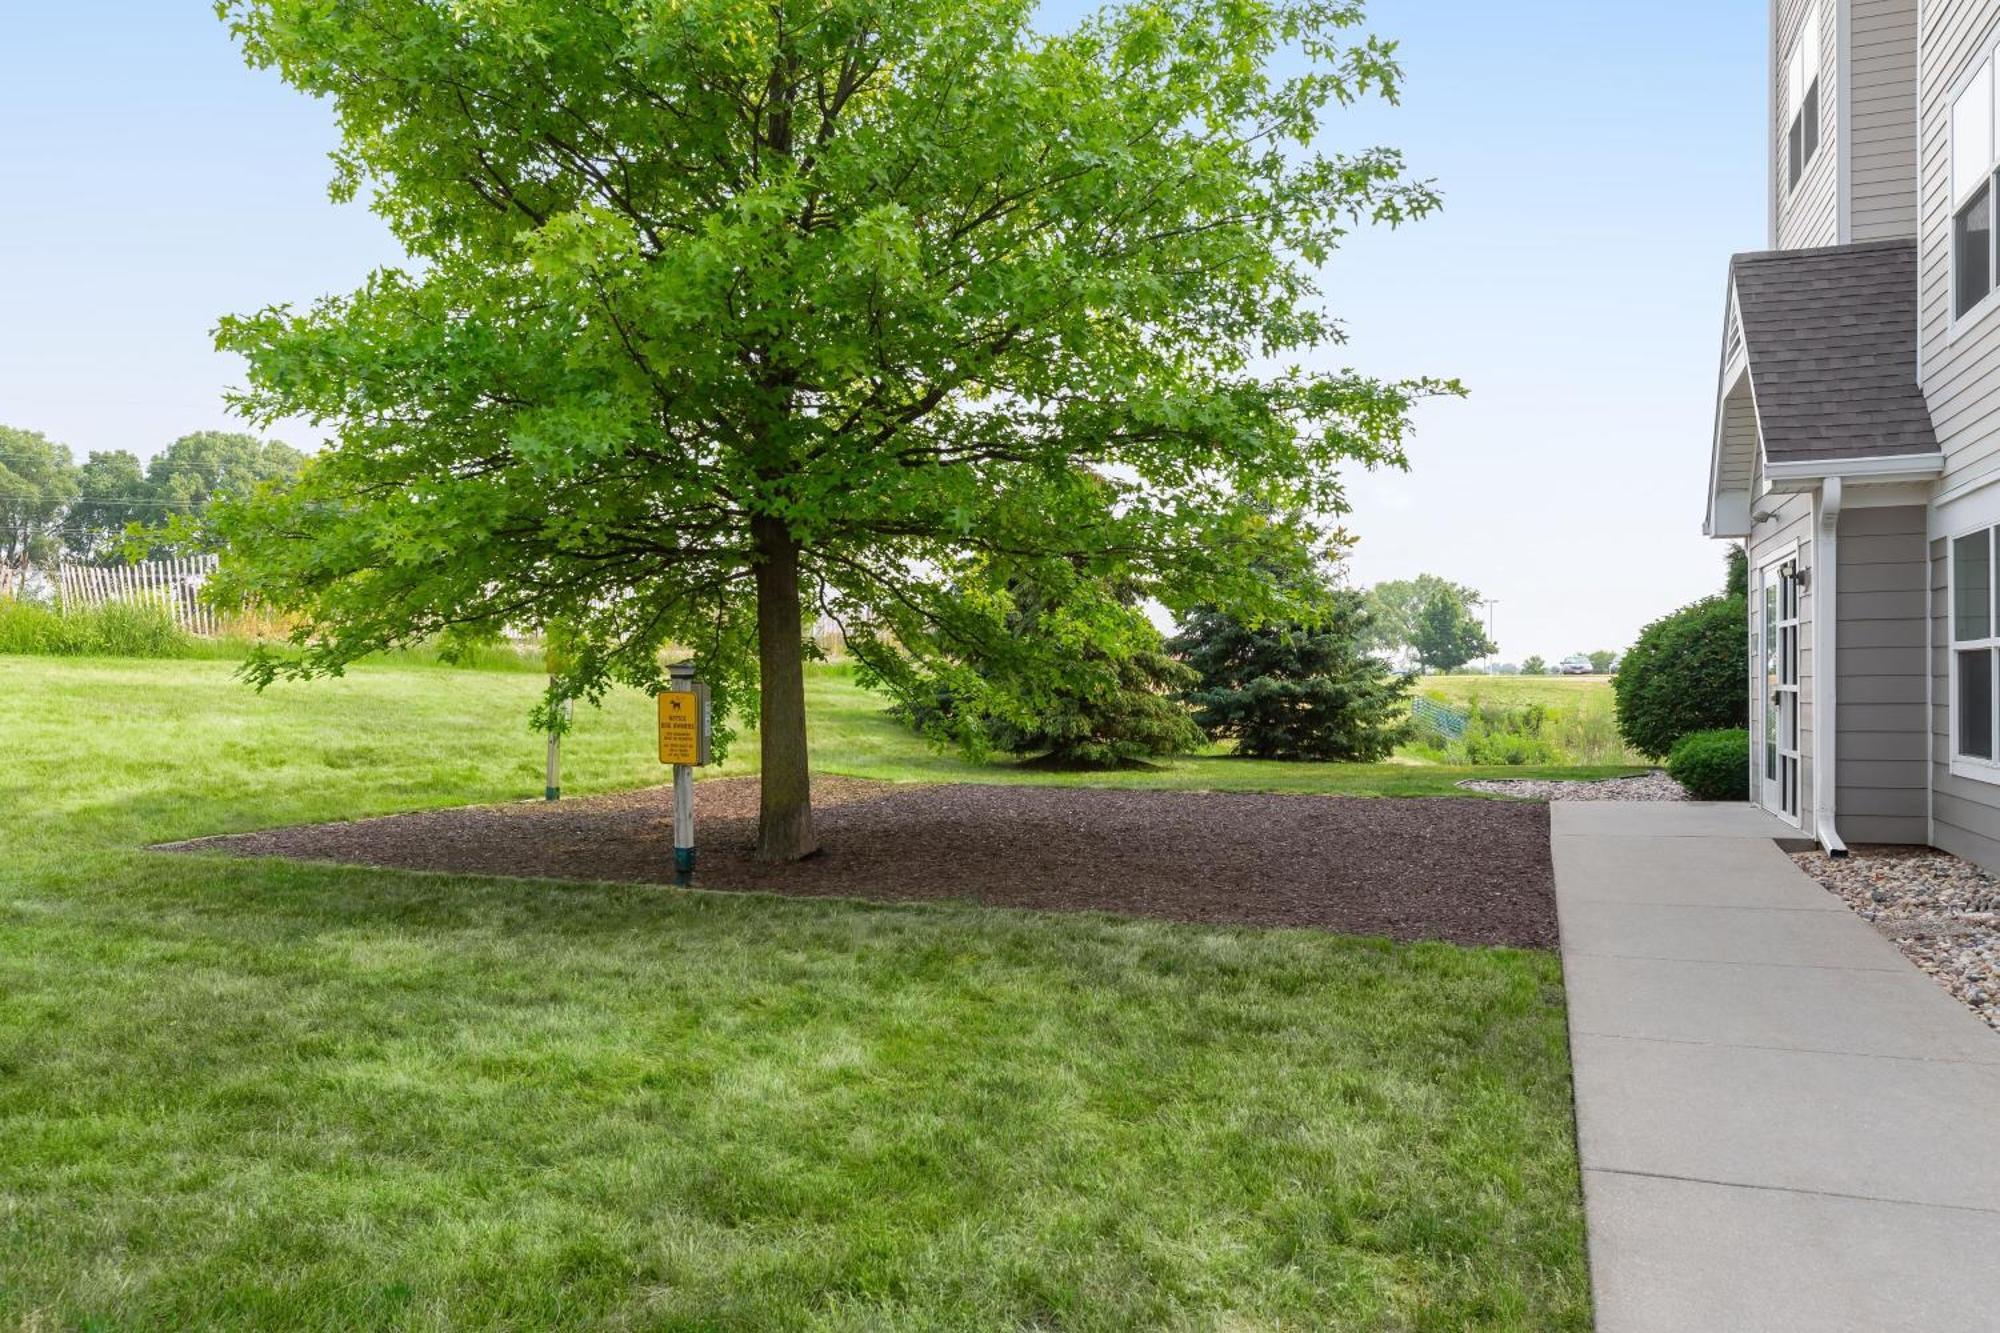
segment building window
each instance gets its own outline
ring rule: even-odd
[[[1955,314],[1962,316],[1972,309],[1991,292],[1993,284],[1992,184],[1981,184],[1954,218]]]
[[[2000,664],[1996,664],[1996,654],[2000,654],[2000,635],[1996,635],[1994,561],[1995,529],[1985,528],[1953,539],[1950,555],[1953,729],[1955,759],[1990,765],[1996,758],[1996,718],[2000,718],[2000,707],[1996,707],[1996,684],[2000,684]]]
[[[1816,154],[1821,137],[1820,96],[1820,77],[1821,67],[1819,6],[1815,0],[1787,62],[1786,87],[1788,189],[1795,189]]]
[[[1761,702],[1762,800],[1766,807],[1796,823],[1800,814],[1802,758],[1801,689],[1802,592],[1796,555],[1764,569],[1761,581],[1761,646],[1764,683]]]
[[[1953,316],[1962,317],[1979,305],[1993,292],[1996,278],[1994,213],[1996,153],[1994,74],[1991,59],[1981,60],[1952,101],[1950,120],[1951,148]]]

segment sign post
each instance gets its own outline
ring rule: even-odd
[[[694,829],[694,767],[709,763],[710,715],[707,687],[694,680],[694,667],[688,662],[670,666],[671,689],[657,696],[659,752],[660,762],[673,766],[675,867],[677,885],[690,884],[696,857]]]

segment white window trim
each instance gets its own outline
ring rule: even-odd
[[[1967,329],[1984,321],[2000,304],[2000,34],[1990,35],[1952,85],[1945,101],[1946,155],[1945,169],[1947,206],[1944,217],[1947,274],[1945,343],[1949,345]],[[1990,154],[1995,160],[1988,165],[1985,182],[1990,192],[1989,273],[1991,285],[1987,294],[1962,314],[1957,311],[1958,277],[1957,271],[1956,220],[1963,205],[1979,187],[1960,193],[1954,175],[1957,155],[1955,106],[1983,69],[1991,69],[1987,115]]]
[[[1990,523],[1971,524],[1946,536],[1944,556],[1947,579],[1944,635],[1948,670],[1947,703],[1948,770],[1953,776],[2000,786],[2000,661],[1993,672],[1995,744],[1991,745],[1995,757],[1988,759],[1959,753],[1959,652],[1987,650],[2000,654],[2000,616],[1996,616],[1996,603],[2000,603],[2000,569],[1996,569],[1995,556],[2000,553],[2000,529]],[[1988,634],[1985,638],[1960,640],[1957,636],[1956,542],[1982,532],[1988,537]]]

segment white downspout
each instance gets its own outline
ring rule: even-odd
[[[1817,540],[1811,575],[1814,657],[1814,718],[1813,801],[1815,838],[1831,857],[1845,857],[1848,851],[1836,828],[1837,755],[1837,529],[1843,498],[1841,478],[1832,475],[1823,480],[1817,499]]]

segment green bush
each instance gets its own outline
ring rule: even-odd
[[[1196,683],[1195,673],[1168,654],[1163,636],[1147,617],[1132,586],[1056,564],[1015,571],[1005,578],[995,602],[1004,610],[983,641],[968,635],[951,670],[908,676],[890,685],[897,697],[890,713],[940,743],[954,742],[976,751],[991,746],[1057,769],[1118,768],[1201,749],[1208,741],[1176,695]],[[864,678],[875,663],[863,657]]]
[[[1749,738],[1747,730],[1733,728],[1694,732],[1682,737],[1674,746],[1667,759],[1667,771],[1694,799],[1710,801],[1747,800],[1749,796]]]
[[[1739,595],[1718,595],[1698,601],[1646,626],[1613,679],[1619,729],[1633,749],[1655,758],[1667,755],[1681,738],[1693,732],[1746,727],[1748,719],[1748,659],[1747,600]]]
[[[151,658],[199,656],[195,640],[177,627],[165,608],[147,602],[115,602],[89,609],[60,610],[44,604],[21,600],[0,600],[0,654],[59,656],[113,656]]]
[[[1475,695],[1463,703],[1468,714],[1464,735],[1445,744],[1412,747],[1419,756],[1442,764],[1496,766],[1545,766],[1573,761],[1559,735],[1569,721],[1539,701],[1515,706],[1484,702]]]

